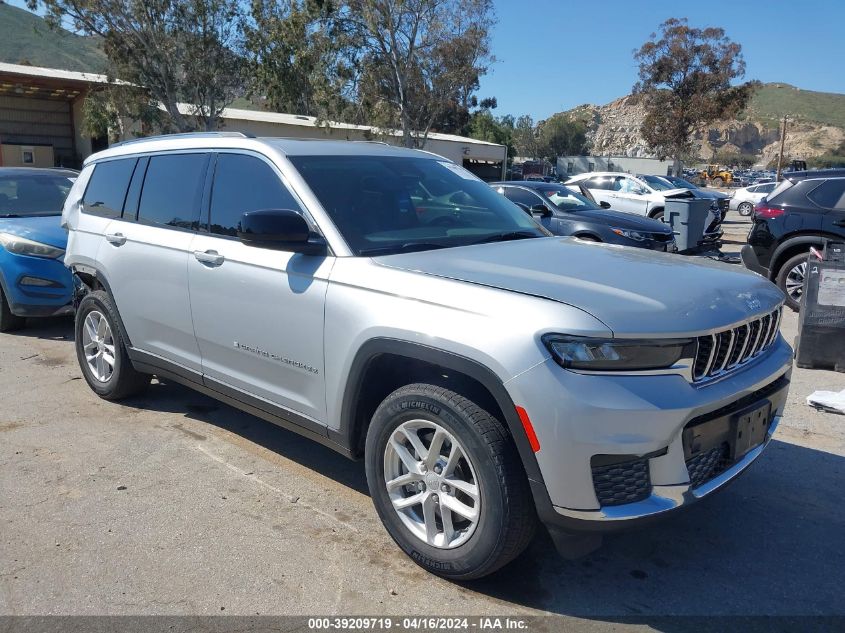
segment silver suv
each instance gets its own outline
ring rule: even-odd
[[[529,544],[539,518],[562,553],[573,556],[596,547],[603,532],[638,524],[687,505],[729,483],[762,453],[781,417],[790,377],[792,351],[778,332],[783,294],[770,282],[737,266],[551,236],[522,210],[460,166],[433,154],[372,143],[249,138],[217,133],[140,140],[116,146],[89,158],[66,203],[62,221],[70,233],[65,261],[81,282],[76,314],[76,351],[86,382],[100,397],[116,400],[141,392],[154,376],[184,384],[324,444],[349,457],[363,459],[374,505],[390,536],[419,565],[446,578],[469,579],[487,575],[518,555]]]

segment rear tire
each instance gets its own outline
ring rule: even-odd
[[[803,294],[803,283],[806,272],[808,253],[802,253],[792,257],[784,263],[779,270],[775,281],[778,286],[786,295],[786,304],[793,310],[797,312],[800,308],[801,299]]]
[[[412,384],[396,390],[383,401],[374,414],[366,439],[365,459],[368,484],[375,507],[388,533],[406,554],[427,571],[454,580],[476,579],[492,573],[519,555],[531,541],[536,525],[536,516],[529,484],[513,441],[502,423],[470,400],[448,389],[427,384]]]
[[[744,202],[739,205],[737,209],[740,215],[746,217],[751,215],[753,211],[753,205],[749,202]]]
[[[13,314],[4,293],[2,289],[0,289],[0,332],[9,332],[21,329],[25,326],[26,322],[25,318]]]
[[[82,300],[76,313],[75,330],[75,343],[77,358],[85,380],[93,391],[106,400],[118,400],[141,393],[148,387],[151,376],[136,371],[129,359],[119,325],[116,309],[110,296],[103,290],[88,293]]]
[[[722,177],[718,176],[714,178],[713,178],[712,182],[714,187],[722,187],[724,183],[724,181]]]

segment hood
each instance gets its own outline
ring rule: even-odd
[[[693,192],[697,198],[712,199],[723,199],[730,198],[731,196],[722,192],[717,191],[713,191],[705,189],[694,189]]]
[[[66,248],[67,242],[67,231],[60,226],[61,218],[60,214],[51,216],[40,216],[13,218],[0,218],[0,232],[5,232],[60,248]]]
[[[687,257],[632,248],[553,237],[400,254],[375,258],[380,265],[532,295],[571,305],[586,311],[606,324],[618,336],[657,336],[695,335],[717,328],[723,328],[775,309],[783,300],[782,292],[768,280],[737,265],[724,264],[707,259]]]
[[[611,209],[607,210],[599,208],[568,211],[563,213],[570,213],[577,218],[593,220],[612,227],[654,233],[672,234],[672,228],[660,221],[635,214],[618,211]]]

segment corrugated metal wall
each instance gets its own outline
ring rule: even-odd
[[[76,162],[74,151],[72,114],[70,101],[64,100],[54,100],[20,96],[5,96],[0,96],[0,143],[9,143],[27,145],[49,145],[53,147],[57,165],[74,166]]]

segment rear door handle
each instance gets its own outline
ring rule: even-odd
[[[115,246],[120,246],[126,243],[127,238],[123,234],[118,232],[114,234],[106,234],[105,237],[107,241]]]
[[[226,259],[215,250],[208,250],[206,251],[194,251],[194,257],[203,264],[207,264],[211,266],[220,266],[224,261]]]

